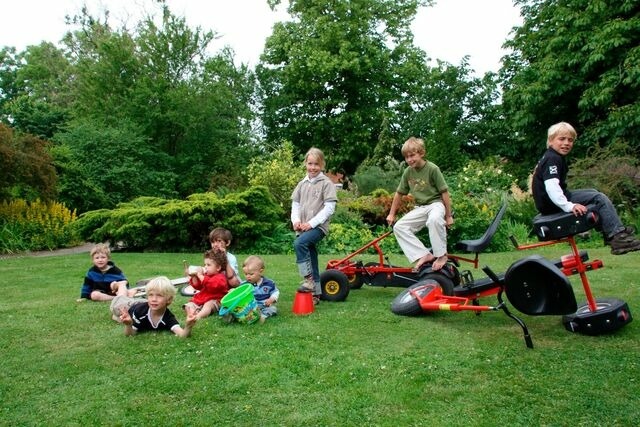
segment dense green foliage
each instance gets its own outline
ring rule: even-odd
[[[231,50],[224,50],[214,55],[207,53],[216,33],[188,27],[185,18],[175,17],[163,3],[160,17],[147,16],[133,28],[113,28],[105,15],[104,20],[91,16],[86,8],[71,19],[72,30],[65,37],[60,48],[48,43],[29,47],[22,53],[5,47],[0,53],[3,63],[0,69],[0,119],[18,130],[54,140],[57,146],[53,151],[60,183],[60,200],[82,211],[113,206],[137,196],[183,196],[208,190],[224,176],[227,183],[242,180],[242,169],[232,166],[242,164],[253,151],[250,132],[253,115],[250,104],[254,90],[252,73],[244,66],[235,67]]]
[[[165,153],[154,149],[146,143],[142,132],[137,126],[124,120],[118,123],[101,125],[96,122],[77,121],[71,129],[56,136],[57,145],[52,151],[55,157],[61,181],[59,185],[59,198],[82,211],[86,211],[97,206],[104,208],[114,208],[120,201],[132,199],[141,194],[155,194],[159,196],[174,196],[178,175],[169,168],[171,158]]]
[[[289,12],[294,20],[275,25],[256,70],[261,87],[263,109],[261,117],[266,129],[267,141],[291,140],[301,154],[313,145],[327,152],[331,168],[343,168],[351,175],[377,149],[381,133],[388,132],[391,139],[403,140],[412,135],[422,136],[426,141],[431,158],[445,170],[458,170],[469,156],[476,156],[497,143],[496,133],[502,129],[499,120],[492,124],[481,123],[483,119],[498,120],[499,109],[492,103],[498,99],[497,82],[491,75],[483,79],[474,78],[466,62],[456,66],[440,62],[433,69],[427,65],[427,54],[413,44],[413,37],[408,29],[418,7],[426,7],[431,1],[406,0],[352,1],[340,0],[328,5],[323,1],[289,1]],[[399,148],[386,146],[391,157],[399,157]]]
[[[249,184],[253,186],[266,186],[275,199],[284,210],[288,212],[291,202],[291,195],[297,183],[304,174],[304,168],[302,164],[295,161],[292,143],[285,141],[282,145],[274,149],[271,153],[256,157],[251,161],[246,170]]]
[[[53,200],[56,195],[56,175],[48,148],[49,142],[28,134],[19,134],[0,122],[0,201],[15,198],[25,198],[29,200],[40,198],[47,200]]]
[[[237,193],[233,193],[221,198],[214,193],[193,194],[185,200],[169,200],[157,198],[143,197],[119,205],[116,209],[110,210],[102,209],[82,214],[76,222],[80,235],[86,240],[98,242],[109,241],[113,244],[121,245],[130,250],[178,251],[208,247],[208,234],[214,226],[228,228],[236,236],[242,236],[233,243],[240,250],[251,247],[253,242],[272,229],[278,222],[282,214],[281,209],[265,187],[256,187]]]
[[[615,142],[601,148],[596,146],[589,150],[587,157],[575,161],[571,171],[571,182],[577,188],[596,188],[608,195],[612,202],[624,211],[628,211],[638,206],[640,199],[640,159],[636,156],[635,151],[629,144]]]
[[[504,145],[504,152],[517,161],[529,161],[543,151],[545,132],[550,125],[559,121],[568,121],[575,126],[579,134],[574,155],[583,157],[591,147],[607,145],[617,141],[631,143],[638,157],[640,146],[640,18],[638,14],[638,0],[517,0],[525,22],[505,44],[512,52],[504,59],[502,73],[505,114],[513,129],[510,145]]]

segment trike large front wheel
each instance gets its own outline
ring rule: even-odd
[[[432,279],[425,279],[409,287],[401,292],[391,303],[391,311],[395,314],[407,316],[417,316],[423,314],[424,312],[421,307],[419,299],[423,299],[429,294],[439,288],[440,288],[440,284],[436,281]]]

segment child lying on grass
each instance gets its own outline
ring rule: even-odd
[[[114,320],[124,324],[124,332],[126,336],[134,335],[139,332],[144,332],[165,330],[170,331],[181,337],[187,337],[191,335],[192,328],[197,320],[196,313],[190,308],[186,310],[186,324],[183,330],[173,313],[168,308],[176,294],[176,290],[167,277],[161,276],[153,279],[146,285],[146,299],[135,299],[127,295],[127,289],[125,284],[120,284],[116,296],[111,302],[110,309]]]

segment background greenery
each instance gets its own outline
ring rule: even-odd
[[[498,157],[523,191],[529,174],[543,150],[547,127],[561,119],[573,123],[579,134],[572,160],[596,157],[600,160],[571,170],[624,183],[614,197],[627,208],[637,206],[638,190],[640,67],[638,0],[514,0],[524,19],[504,43],[511,52],[503,58],[501,71],[477,77],[464,58],[459,65],[439,61],[415,46],[410,27],[418,9],[430,7],[431,0],[289,0],[290,20],[276,23],[255,69],[234,63],[233,49],[210,50],[216,31],[191,26],[162,0],[145,3],[147,13],[137,22],[126,27],[113,22],[106,11],[95,14],[84,6],[69,17],[69,31],[59,43],[44,42],[19,52],[9,45],[0,48],[0,196],[4,201],[17,198],[55,200],[80,213],[97,209],[109,209],[140,196],[184,199],[194,193],[243,190],[247,185],[249,165],[264,164],[289,143],[285,153],[298,164],[310,145],[324,149],[330,170],[344,170],[363,194],[392,185],[401,165],[400,145],[410,134],[425,138],[428,155],[450,178],[469,165],[469,161]],[[298,168],[279,171],[295,182]],[[273,6],[280,0],[264,0]]]
[[[200,425],[223,424],[312,426],[321,425],[516,425],[635,425],[640,413],[640,385],[637,378],[640,344],[637,320],[611,335],[595,337],[572,334],[564,329],[558,317],[525,317],[536,348],[526,349],[519,326],[500,313],[438,313],[414,318],[391,314],[390,302],[402,289],[370,287],[352,291],[345,303],[321,303],[313,314],[300,318],[290,312],[298,279],[293,255],[266,255],[267,275],[277,281],[281,291],[280,314],[263,325],[227,325],[212,317],[196,324],[191,338],[183,340],[166,333],[124,337],[122,327],[111,321],[106,303],[76,302],[83,276],[91,263],[87,253],[67,256],[35,257],[25,256],[0,259],[3,302],[0,306],[0,356],[4,364],[0,374],[0,425]],[[634,315],[640,305],[639,253],[613,257],[604,249],[591,249],[591,259],[602,258],[606,268],[588,273],[595,297],[618,297],[628,302]],[[181,273],[183,258],[194,264],[201,259],[201,253],[115,253],[112,257],[132,281],[160,274],[175,277]],[[511,252],[485,255],[481,261],[499,272],[527,253]],[[555,258],[568,252],[567,247],[555,246],[534,251]],[[179,296],[172,306],[182,323],[185,317],[179,307],[187,298]],[[579,302],[585,300],[578,279],[571,278]],[[392,262],[405,262],[403,257],[392,256]],[[493,305],[493,297],[482,301]],[[237,254],[240,263],[246,255]]]

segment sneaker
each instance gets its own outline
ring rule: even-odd
[[[312,300],[313,300],[313,304],[314,306],[319,304],[321,300],[321,295],[313,295]]]
[[[614,255],[620,255],[625,254],[629,252],[640,250],[640,241],[632,234],[624,231],[617,234],[612,238],[610,243],[611,247],[611,253]]]
[[[300,292],[306,293],[313,292],[315,289],[315,282],[311,279],[305,279],[304,281],[298,289],[297,291]]]

